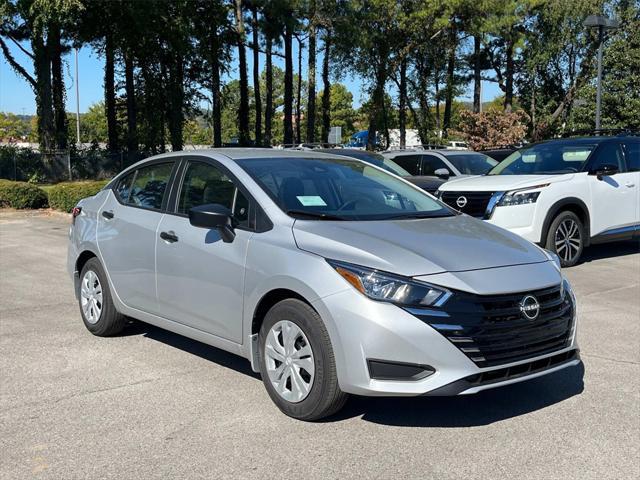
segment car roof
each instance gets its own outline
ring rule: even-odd
[[[336,155],[347,156],[359,159],[361,158],[379,160],[383,157],[379,153],[375,152],[357,149],[342,148],[336,148],[334,149],[316,149],[315,151],[319,153],[324,153]]]
[[[466,154],[472,154],[483,153],[470,150],[439,149],[408,149],[404,150],[396,150],[384,152],[387,156],[398,156],[413,155],[420,154],[420,155],[436,153],[446,157],[447,156]]]
[[[194,155],[206,156],[219,155],[224,156],[232,160],[254,159],[265,158],[326,158],[335,154],[324,153],[313,150],[291,150],[267,148],[233,148],[217,148],[203,149],[185,150],[173,152],[152,157],[145,160],[151,160],[161,158],[166,158],[175,156]]]

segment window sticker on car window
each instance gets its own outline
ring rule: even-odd
[[[304,206],[327,206],[327,205],[322,198],[323,197],[317,196],[297,196],[298,201]]]

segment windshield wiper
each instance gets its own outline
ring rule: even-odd
[[[289,215],[298,216],[305,216],[309,218],[313,218],[321,220],[337,220],[342,221],[346,220],[346,218],[335,215],[325,213],[321,212],[317,212],[291,209],[293,210],[288,210],[285,212]]]
[[[435,218],[440,218],[454,216],[454,214],[449,212],[441,213],[425,213],[415,212],[417,213],[402,214],[390,216],[386,218],[390,220],[401,219],[414,219]]]

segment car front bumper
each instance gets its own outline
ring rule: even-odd
[[[347,393],[369,396],[404,396],[469,394],[542,376],[580,363],[576,338],[576,320],[575,314],[568,344],[563,348],[525,360],[483,368],[479,367],[455,345],[434,328],[409,312],[392,304],[372,301],[354,290],[348,290],[316,300],[313,305],[326,322],[332,342],[337,368],[340,388]],[[430,367],[435,371],[426,377],[410,380],[380,379],[372,378],[369,361],[371,360]]]

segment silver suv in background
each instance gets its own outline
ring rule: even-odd
[[[246,149],[167,153],[141,162],[122,172],[99,193],[80,202],[73,211],[68,250],[68,268],[73,280],[85,328],[97,336],[115,335],[125,327],[125,318],[131,317],[245,357],[260,375],[271,398],[286,415],[305,420],[316,420],[339,410],[349,394],[394,396],[468,394],[533,378],[578,364],[575,299],[555,257],[515,234],[457,212],[408,182],[373,165],[348,158],[310,152]]]

